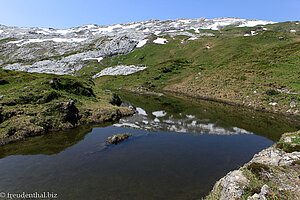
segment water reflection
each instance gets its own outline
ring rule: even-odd
[[[117,124],[107,124],[100,127],[85,126],[63,132],[57,132],[33,138],[0,147],[0,187],[1,191],[16,193],[24,191],[28,193],[50,191],[58,194],[59,199],[85,200],[104,199],[123,199],[134,200],[147,199],[151,200],[162,199],[178,200],[191,199],[200,199],[208,194],[215,182],[231,170],[238,168],[251,159],[254,154],[273,144],[269,139],[276,141],[284,131],[292,131],[299,128],[296,120],[280,116],[243,109],[210,102],[188,100],[175,97],[162,98],[137,96],[123,93],[122,98],[130,102],[137,112],[134,116],[122,119]],[[117,145],[105,146],[105,140],[112,135],[126,132],[133,135],[129,139]]]
[[[133,128],[151,131],[153,132],[162,131],[180,133],[208,134],[217,135],[224,135],[247,134],[253,134],[253,133],[241,128],[235,127],[223,127],[217,123],[213,123],[210,119],[200,119],[193,115],[189,115],[180,113],[176,118],[174,115],[170,114],[163,110],[161,111],[155,111],[149,114],[142,108],[136,106],[136,112],[133,116],[122,119],[116,124],[113,125],[117,127]]]
[[[212,102],[194,99],[187,99],[181,96],[165,97],[161,97],[139,96],[126,93],[121,93],[122,98],[130,102],[132,106],[136,111],[136,115],[120,120],[119,124],[113,124],[117,127],[123,127],[147,130],[150,131],[166,131],[180,133],[193,133],[199,135],[203,134],[222,135],[249,134],[255,134],[263,136],[274,141],[278,141],[282,133],[290,131],[300,130],[299,119],[296,119],[270,113],[254,111],[246,108],[238,107]]]
[[[49,155],[58,154],[62,151],[70,147],[75,145],[79,142],[83,140],[88,133],[92,132],[93,127],[102,127],[107,126],[112,124],[108,123],[106,124],[97,125],[89,126],[82,126],[71,130],[55,132],[52,132],[45,135],[28,138],[23,141],[19,141],[14,143],[8,144],[4,146],[0,146],[0,159],[11,155],[39,155],[37,154]]]

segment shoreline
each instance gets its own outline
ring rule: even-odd
[[[284,197],[287,199],[296,199],[300,198],[300,185],[298,185],[300,169],[300,154],[299,150],[300,146],[300,129],[299,131],[283,134],[280,141],[254,155],[252,159],[237,170],[232,170],[216,182],[209,195],[205,197],[205,200],[217,200],[240,199],[255,200],[271,198],[280,199]]]
[[[97,110],[94,110],[100,117],[96,119],[91,117],[86,118],[78,123],[73,125],[72,124],[66,125],[68,126],[54,128],[46,130],[42,129],[38,130],[31,130],[29,128],[25,134],[12,137],[8,137],[0,139],[0,146],[3,146],[10,143],[21,141],[27,138],[32,137],[38,136],[45,135],[52,132],[62,131],[69,130],[76,128],[80,126],[91,124],[101,124],[103,123],[116,121],[124,117],[134,114],[134,111],[127,107],[117,107],[117,109],[115,110],[110,110],[108,116],[106,111],[98,113]]]
[[[196,95],[190,95],[186,93],[182,92],[178,92],[170,90],[163,90],[163,92],[144,91],[140,91],[126,90],[122,89],[120,90],[116,90],[116,91],[132,93],[132,94],[144,96],[153,96],[158,97],[171,96],[189,98],[197,100],[200,100],[214,102],[231,106],[236,107],[246,108],[247,109],[261,112],[273,114],[283,116],[290,118],[297,119],[295,120],[300,120],[300,115],[290,114],[285,113],[281,112],[275,112],[271,110],[261,109],[263,108],[257,108],[236,103],[227,101],[226,100],[218,99],[206,96]]]
[[[256,108],[251,106],[247,106],[242,104],[232,102],[220,99],[218,99],[206,96],[196,95],[190,95],[186,93],[182,92],[178,92],[170,90],[164,90],[164,91],[167,95],[176,96],[182,96],[184,97],[191,98],[208,101],[219,103],[236,107],[240,107],[262,112],[276,114],[300,120],[300,115],[290,114],[289,114],[282,112],[275,112],[271,110],[267,110],[262,108]]]

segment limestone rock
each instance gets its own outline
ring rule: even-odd
[[[290,165],[293,162],[300,159],[300,152],[297,152],[287,153],[274,147],[270,147],[270,148],[263,150],[254,156],[254,157],[250,162],[250,163],[255,162],[267,165],[280,166]]]
[[[221,186],[222,190],[221,189],[219,200],[221,200],[236,199],[241,198],[244,193],[243,189],[241,185],[244,184],[248,183],[248,181],[246,177],[242,174],[242,171],[238,170],[234,170],[236,171],[229,172],[226,176],[221,179],[215,184],[214,189],[215,189],[220,186]]]

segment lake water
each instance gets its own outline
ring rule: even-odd
[[[209,193],[216,181],[225,175],[230,171],[238,168],[250,160],[254,154],[276,142],[283,132],[299,129],[299,121],[281,116],[253,111],[242,108],[233,107],[211,102],[191,100],[175,97],[146,97],[123,94],[123,98],[133,104],[137,111],[134,116],[122,119],[118,122],[96,126],[84,126],[69,131],[52,133],[0,147],[0,192],[21,193],[47,192],[56,193],[59,199],[71,200],[75,199],[103,199],[107,200],[114,199],[139,199],[143,200],[158,199],[200,199]],[[131,133],[132,137],[117,145],[106,145],[105,141],[109,136],[120,133]]]

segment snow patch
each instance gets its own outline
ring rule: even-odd
[[[50,39],[28,39],[27,41],[23,42],[25,40],[11,41],[7,43],[10,44],[17,44],[17,46],[21,46],[31,43],[40,43],[49,41],[58,42],[58,43],[63,42],[71,43],[75,42],[77,43],[82,42],[88,39],[86,38],[54,38]]]
[[[155,122],[159,123],[161,121],[157,118],[155,118],[154,121]]]
[[[187,40],[195,40],[200,39],[196,37],[192,37]]]
[[[157,39],[153,41],[153,43],[160,44],[165,44],[169,41],[167,39],[161,38],[157,38]]]
[[[196,118],[194,115],[186,115],[186,117],[191,119]]]
[[[74,32],[74,30],[68,29],[62,29],[60,30],[56,30],[55,32],[62,35],[66,35],[66,34]]]
[[[145,120],[142,121],[142,122],[147,125],[148,123],[149,125],[149,122]]]
[[[155,31],[154,34],[156,35],[158,35],[162,32],[160,31]]]
[[[254,20],[245,20],[242,24],[237,27],[253,27],[259,25],[261,25],[274,24],[278,22],[269,21],[255,20]]]
[[[103,57],[98,57],[100,58],[84,58],[83,61],[90,60],[98,60],[96,61],[101,62],[103,59]]]
[[[143,46],[147,43],[148,39],[146,39],[139,41],[139,42],[136,47],[137,48],[139,48]]]
[[[25,40],[19,40],[17,41],[11,41],[7,43],[9,44],[17,44],[24,41]]]
[[[278,104],[279,103],[274,102],[270,102],[269,105],[274,106]]]
[[[142,115],[147,116],[147,115],[146,111],[139,107],[136,108],[136,109],[138,113],[138,114]]]
[[[195,33],[200,33],[199,29],[194,27],[193,26],[193,30],[195,30]]]
[[[107,75],[127,75],[132,74],[139,71],[144,70],[148,67],[144,66],[141,66],[143,67],[132,65],[128,66],[124,65],[118,65],[120,66],[110,67],[104,69],[100,72],[93,76],[93,78],[96,78]]]
[[[167,112],[163,111],[156,111],[151,113],[153,114],[153,115],[157,117],[162,117],[166,116]]]

